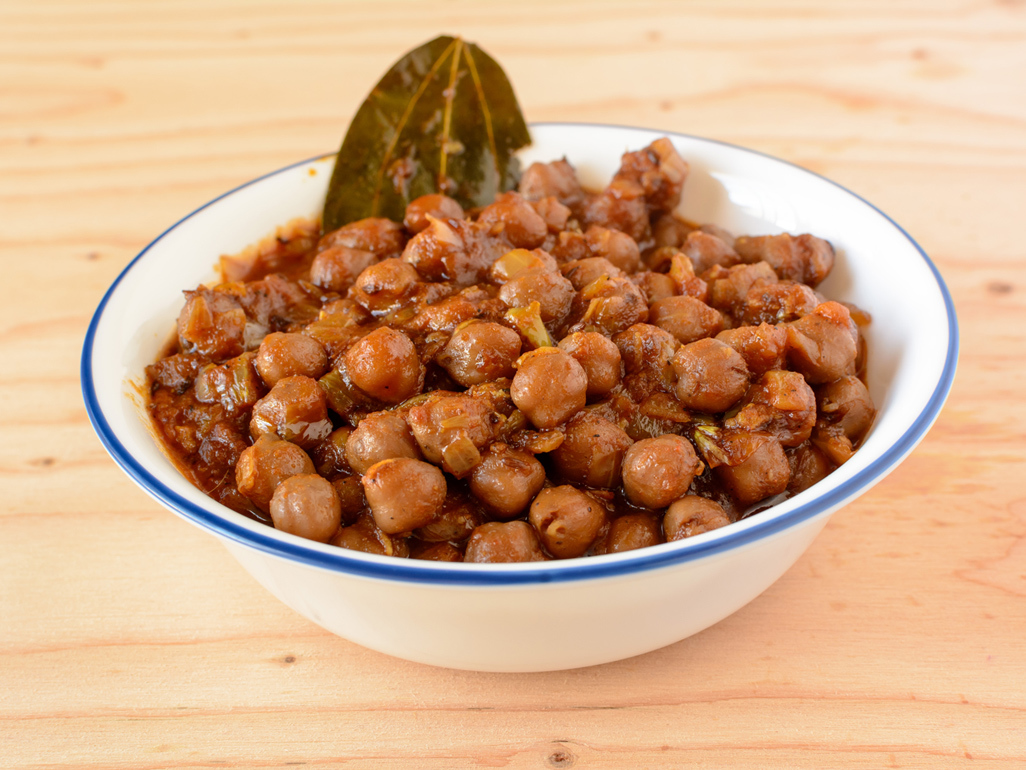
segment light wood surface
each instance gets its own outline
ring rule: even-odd
[[[1026,240],[1026,6],[1021,2],[777,2],[257,3],[4,1],[0,3],[0,255],[5,276],[0,326],[0,768],[276,767],[293,764],[351,768],[1026,767],[1026,342]],[[896,472],[834,518],[798,564],[759,599],[703,634],[639,658],[590,669],[537,675],[490,675],[435,669],[385,657],[329,635],[272,599],[207,535],[155,505],[114,466],[88,425],[79,390],[78,362],[84,330],[104,291],[132,256],[164,228],[220,192],[282,165],[336,148],[350,117],[379,74],[403,51],[441,32],[461,33],[494,54],[508,70],[529,119],[629,123],[712,136],[786,158],[835,179],[891,214],[933,257],[954,295],[964,338],[958,378],[936,428]]]

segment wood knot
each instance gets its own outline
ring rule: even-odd
[[[574,766],[576,762],[576,756],[564,747],[560,747],[552,752],[547,759],[548,765],[553,768],[570,768]]]
[[[1010,294],[1014,289],[1013,285],[1004,281],[993,281],[988,283],[986,288],[990,292],[996,294]]]

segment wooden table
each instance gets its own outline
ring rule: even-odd
[[[0,7],[0,251],[5,277],[0,326],[0,767],[123,768],[314,765],[366,768],[933,767],[1023,767],[1026,760],[1026,421],[1022,404],[1026,371],[1026,253],[1022,234],[1026,199],[1026,6],[1021,2],[653,2],[450,4],[34,2],[5,0]],[[108,459],[87,422],[79,390],[78,361],[84,330],[103,292],[140,247],[197,205],[251,177],[337,146],[349,118],[377,77],[403,51],[445,30],[479,42],[507,67],[529,119],[620,122],[712,136],[781,156],[835,179],[893,215],[936,261],[955,298],[964,339],[959,374],[938,424],[911,457],[877,488],[839,513],[797,565],[758,600],[704,633],[657,652],[599,668],[535,675],[491,675],[435,669],[386,657],[327,634],[268,596],[212,538],[153,504]]]

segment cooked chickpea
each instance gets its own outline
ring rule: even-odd
[[[619,349],[607,336],[594,332],[577,332],[564,337],[558,344],[559,348],[573,357],[582,366],[587,378],[587,396],[605,395],[619,384],[621,379],[621,357]]]
[[[688,495],[671,504],[663,519],[663,528],[667,542],[677,541],[719,528],[731,523],[729,516],[719,504],[712,500],[697,495]]]
[[[413,535],[420,540],[427,542],[461,542],[466,540],[477,526],[484,522],[484,516],[472,497],[461,491],[450,490],[443,505],[433,521],[415,530]]]
[[[529,520],[548,553],[558,559],[582,556],[599,537],[606,522],[606,512],[595,498],[569,485],[543,489],[530,506]]]
[[[353,524],[340,528],[330,540],[330,544],[339,547],[367,553],[404,558],[409,555],[409,547],[405,538],[400,536],[394,537],[382,531],[376,524],[372,515],[364,514],[359,516]]]
[[[371,397],[387,404],[397,404],[416,394],[421,386],[423,372],[418,353],[411,340],[403,333],[387,327],[382,327],[361,338],[345,353],[344,360],[346,371],[354,384]]]
[[[261,343],[254,364],[261,378],[268,387],[272,387],[280,380],[286,377],[300,375],[316,379],[325,374],[329,367],[328,357],[322,344],[311,337],[298,333],[285,333],[275,332],[267,335]]]
[[[799,373],[782,370],[773,370],[766,373],[750,387],[737,414],[724,421],[724,427],[752,432],[761,431],[770,433],[776,437],[784,447],[795,447],[809,439],[816,421],[817,409],[816,398],[811,388]]]
[[[676,282],[667,274],[649,271],[644,271],[639,273],[635,273],[632,279],[641,290],[650,305],[658,301],[675,295],[679,293]]]
[[[577,178],[575,170],[566,159],[546,163],[534,162],[523,172],[520,183],[520,191],[527,200],[538,200],[546,197],[553,196],[574,211],[585,200],[585,194]]]
[[[281,439],[273,433],[264,433],[253,444],[242,452],[235,467],[236,485],[239,492],[248,498],[261,510],[268,511],[274,491],[280,483],[291,476],[315,473],[315,467],[309,456],[299,446]]]
[[[562,477],[568,481],[594,487],[611,488],[619,485],[624,457],[633,442],[620,427],[594,412],[583,411],[571,418],[565,425],[565,441],[551,453],[552,460]]]
[[[835,302],[827,302],[820,305],[811,313],[789,324],[787,328],[788,342],[788,361],[812,384],[828,383],[853,373],[857,354],[859,333],[847,308]]]
[[[632,273],[637,270],[641,262],[640,252],[637,243],[628,235],[622,232],[592,225],[585,234],[590,251],[596,257],[603,257],[625,273]]]
[[[368,415],[362,419],[347,439],[345,446],[345,458],[355,473],[365,474],[372,465],[383,460],[397,458],[421,459],[421,455],[408,423],[401,414],[389,411],[380,411]]]
[[[725,411],[742,398],[748,388],[748,370],[740,354],[727,345],[714,339],[703,339],[681,347],[674,355],[672,365],[677,378],[675,393],[678,399],[688,408],[703,412],[716,413]]]
[[[463,209],[457,201],[445,195],[436,193],[421,196],[410,202],[405,210],[404,223],[405,227],[412,233],[419,233],[428,227],[430,223],[428,216],[438,219],[463,219],[464,215]]]
[[[652,509],[662,509],[686,494],[695,476],[702,472],[704,465],[698,458],[690,441],[680,436],[668,435],[645,439],[631,446],[624,459],[622,472],[624,489],[632,503]]]
[[[875,416],[875,410],[872,399],[865,385],[855,376],[846,376],[828,384],[819,389],[817,398],[819,413],[824,420],[839,427],[847,438],[854,442],[859,441],[871,426]]]
[[[583,368],[572,356],[557,348],[542,348],[522,356],[510,389],[513,402],[528,418],[535,427],[542,429],[552,428],[560,424],[585,406],[587,391],[587,376]]]
[[[477,527],[469,537],[464,558],[464,562],[481,563],[507,563],[544,561],[545,556],[541,549],[537,535],[530,525],[522,520],[507,522],[488,522]]]
[[[310,268],[310,282],[323,289],[341,293],[347,291],[359,275],[367,268],[378,260],[377,255],[371,252],[340,246],[336,246],[320,252],[314,259]]]
[[[304,474],[288,477],[276,488],[270,503],[270,512],[275,528],[286,532],[320,542],[328,542],[338,529],[341,522],[341,506],[339,498],[332,484],[317,474]]]
[[[766,498],[784,492],[787,488],[790,478],[790,466],[780,442],[770,435],[753,434],[755,449],[744,461],[735,466],[721,465],[714,470],[740,506],[748,506]]]
[[[574,293],[572,284],[556,272],[529,271],[520,273],[503,285],[499,292],[499,298],[510,307],[527,307],[533,302],[539,302],[541,320],[547,324],[557,324],[565,318],[570,310]]]
[[[334,479],[331,483],[339,497],[342,522],[343,526],[348,526],[354,523],[360,515],[367,507],[366,499],[361,481],[361,477],[357,475],[350,475]]]
[[[523,512],[543,486],[546,478],[544,466],[529,452],[511,448],[504,444],[497,443],[490,446],[478,466],[474,468],[469,480],[470,490],[495,518],[510,519]]]
[[[351,297],[374,314],[384,314],[406,301],[416,290],[420,277],[415,268],[400,258],[390,258],[368,266],[357,276],[351,290]]]
[[[250,433],[255,438],[267,433],[276,433],[279,437],[297,444],[305,449],[312,449],[332,432],[333,426],[328,416],[326,394],[317,381],[309,377],[298,375],[279,379],[270,392],[253,406]]]
[[[324,235],[318,243],[318,251],[340,246],[371,252],[382,258],[394,256],[402,252],[405,244],[405,235],[401,225],[386,218],[378,217],[370,217],[347,224]]]
[[[560,269],[561,273],[569,280],[573,288],[579,291],[603,276],[610,278],[623,277],[625,273],[604,257],[589,257],[566,262]]]
[[[423,461],[406,458],[397,458],[381,461],[372,466],[362,478],[366,498],[378,527],[387,534],[408,532],[431,523],[439,513],[446,499],[447,487],[444,475],[437,467]]]
[[[716,310],[700,300],[689,296],[672,296],[653,303],[650,307],[649,322],[667,331],[683,344],[687,344],[703,338],[715,336],[723,329],[723,318]]]
[[[646,513],[633,513],[619,516],[610,523],[609,529],[606,535],[595,549],[596,554],[601,553],[606,554],[623,552],[656,545],[662,542],[659,520],[654,515]]]
[[[466,387],[505,377],[511,377],[514,373],[513,365],[520,353],[521,347],[521,337],[512,329],[493,322],[472,321],[455,330],[451,338],[436,359],[455,381]]]
[[[497,196],[494,202],[484,208],[478,218],[479,223],[492,225],[500,230],[515,247],[530,249],[540,246],[548,232],[548,227],[545,221],[519,193],[509,192]]]

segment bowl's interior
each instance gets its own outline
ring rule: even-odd
[[[691,220],[718,224],[736,234],[809,233],[831,240],[838,252],[836,267],[819,289],[829,298],[852,302],[871,313],[874,321],[867,331],[869,388],[880,413],[872,431],[855,457],[815,487],[757,516],[690,540],[644,550],[683,553],[713,541],[741,542],[745,530],[773,531],[796,521],[823,514],[871,486],[907,454],[932,423],[950,384],[956,353],[955,320],[947,292],[928,259],[898,226],[852,193],[809,172],[757,153],[699,138],[670,135],[691,169],[680,211]],[[162,454],[151,435],[137,387],[167,341],[183,302],[182,291],[214,278],[218,257],[238,252],[295,217],[318,215],[335,158],[327,156],[283,169],[219,197],[169,229],[137,257],[107,294],[87,337],[83,361],[83,385],[91,418],[112,455],[148,492],[169,507],[218,533],[272,551],[282,545],[291,557],[321,554],[312,560],[320,565],[379,561],[385,558],[349,552],[278,533],[216,504],[189,484]],[[523,163],[567,157],[589,186],[603,186],[618,166],[621,152],[642,147],[666,133],[606,126],[554,124],[532,127],[534,144],[522,154]],[[529,565],[447,565],[418,563],[417,570],[520,569]],[[599,558],[628,565],[652,560],[642,551]],[[573,563],[587,559],[529,567],[532,571],[578,569]]]

